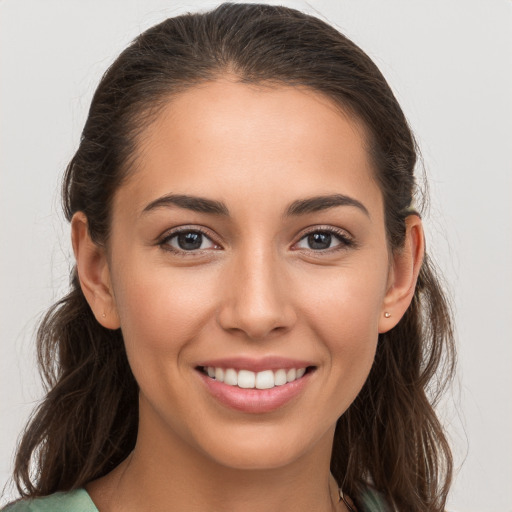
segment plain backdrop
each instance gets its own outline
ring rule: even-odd
[[[377,63],[393,88],[416,134],[421,147],[430,184],[431,206],[426,222],[428,245],[444,272],[454,304],[459,352],[459,374],[452,390],[440,409],[454,448],[457,472],[448,510],[464,512],[512,512],[512,337],[509,331],[512,317],[512,50],[512,2],[508,0],[323,0],[277,2],[323,17],[359,44]],[[72,262],[68,230],[60,210],[59,188],[62,172],[77,146],[90,100],[98,79],[119,52],[141,31],[169,16],[215,6],[217,2],[158,0],[0,0],[0,422],[0,485],[8,483],[17,436],[42,392],[34,362],[34,326],[45,309],[65,292]],[[12,487],[7,485],[1,504],[14,496]]]

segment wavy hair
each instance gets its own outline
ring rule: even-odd
[[[376,180],[384,197],[386,231],[390,250],[399,251],[404,244],[405,222],[416,191],[414,172],[419,151],[403,112],[379,69],[360,48],[324,21],[290,8],[265,5],[224,3],[212,11],[169,18],[140,35],[124,50],[103,76],[93,98],[78,150],[67,167],[63,185],[63,206],[68,221],[79,210],[86,214],[91,238],[100,245],[108,242],[113,195],[134,166],[137,138],[172,95],[229,73],[242,83],[299,86],[319,91],[365,125]],[[359,505],[369,483],[381,492],[394,510],[440,512],[444,509],[452,473],[451,451],[433,407],[453,373],[455,356],[450,308],[431,260],[425,256],[412,303],[396,327],[379,337],[374,364],[362,391],[337,423],[331,461],[331,471],[346,493]],[[34,413],[19,444],[13,476],[21,496],[35,497],[77,488],[108,473],[130,453],[136,443],[138,416],[138,388],[127,361],[121,330],[106,330],[96,321],[81,291],[75,269],[72,274],[70,292],[50,309],[40,324],[37,336],[38,358],[48,392]]]

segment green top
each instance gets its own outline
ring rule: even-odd
[[[8,506],[1,511],[4,512],[99,512],[86,490],[82,488],[67,492],[59,492],[48,496],[32,499],[21,500]],[[382,499],[376,491],[368,489],[368,491],[363,498],[363,509],[359,512],[386,512],[390,510],[384,503]]]
[[[2,512],[99,512],[86,490],[82,488],[67,492],[59,492],[43,497],[32,499],[21,500],[10,505],[3,509]]]

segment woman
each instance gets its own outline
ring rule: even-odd
[[[68,167],[63,188],[64,208],[71,227],[76,262],[71,291],[47,315],[39,329],[39,354],[50,390],[25,432],[16,458],[15,477],[22,499],[9,510],[319,510],[443,511],[452,473],[450,451],[432,406],[444,381],[434,376],[443,362],[444,380],[452,373],[453,347],[449,309],[425,252],[421,218],[414,208],[416,145],[401,109],[378,69],[360,49],[324,22],[286,7],[224,4],[211,13],[172,17],[142,34],[120,56],[104,76],[93,99],[79,148]]]

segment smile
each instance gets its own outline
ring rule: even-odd
[[[217,402],[230,409],[246,413],[260,414],[273,412],[294,401],[306,391],[315,377],[317,366],[305,361],[294,360],[278,357],[268,357],[257,360],[249,358],[236,357],[209,361],[204,361],[195,367],[207,392]]]
[[[277,386],[281,386],[295,381],[303,377],[307,370],[307,367],[298,368],[270,370],[270,369],[257,372],[243,369],[239,370],[231,368],[226,368],[209,366],[207,367],[202,367],[202,372],[212,379],[230,386],[246,389],[271,389]]]

